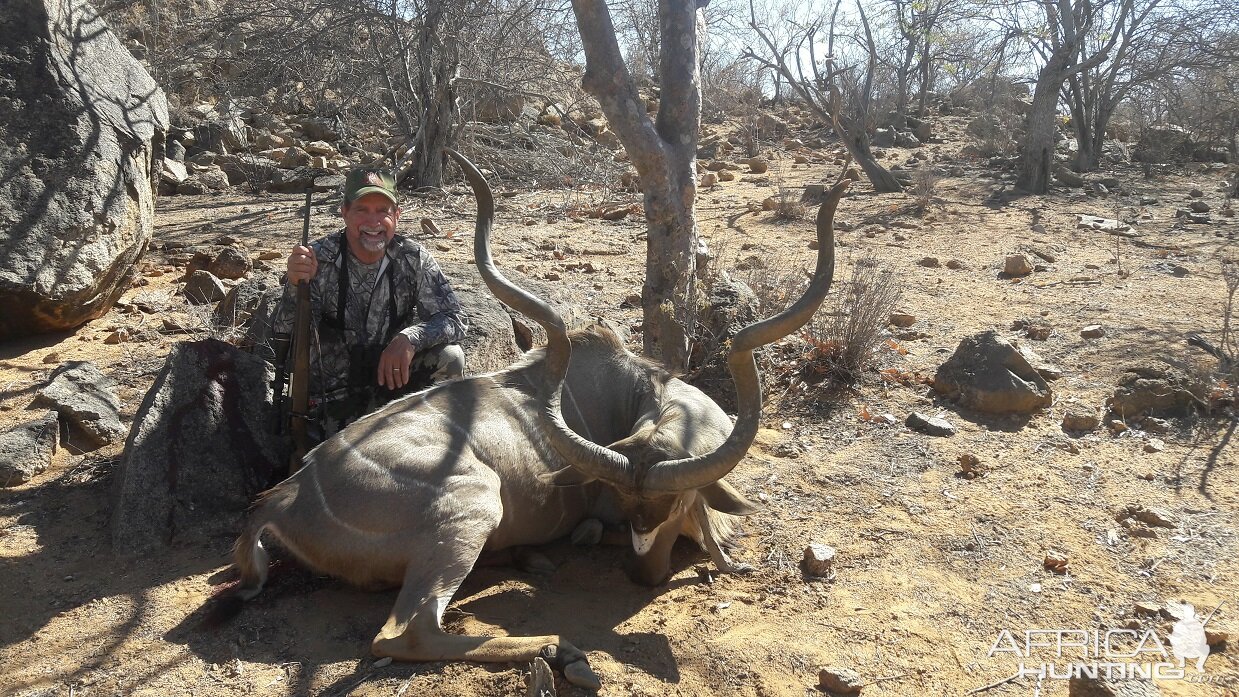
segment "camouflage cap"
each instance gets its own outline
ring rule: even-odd
[[[376,193],[384,195],[394,203],[398,204],[395,178],[391,172],[382,169],[364,168],[356,168],[347,173],[343,191],[344,201],[347,205],[367,194]]]

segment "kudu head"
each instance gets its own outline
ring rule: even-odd
[[[753,506],[722,479],[738,464],[753,443],[758,427],[763,402],[753,350],[787,336],[807,323],[828,292],[834,270],[833,215],[849,181],[845,180],[831,189],[816,218],[818,251],[815,272],[804,294],[784,312],[747,326],[733,337],[727,361],[735,384],[738,416],[728,438],[714,450],[699,454],[689,453],[679,435],[692,429],[704,408],[717,409],[703,393],[687,388],[635,425],[630,436],[605,446],[587,441],[567,427],[560,410],[560,395],[571,356],[571,345],[562,319],[548,304],[511,283],[494,268],[488,239],[493,222],[493,198],[485,179],[467,159],[452,150],[447,151],[464,170],[479,203],[474,250],[479,272],[499,301],[539,322],[548,335],[546,384],[542,387],[543,415],[549,441],[571,466],[543,477],[555,485],[571,486],[599,480],[611,486],[617,493],[632,528],[633,548],[637,559],[632,572],[635,581],[651,585],[664,581],[669,571],[671,548],[680,533],[695,537],[705,546],[716,545],[712,528],[728,524],[709,514],[714,511],[741,516],[753,512]]]

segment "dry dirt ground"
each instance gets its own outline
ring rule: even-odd
[[[1069,437],[1060,426],[1068,406],[1100,407],[1125,366],[1163,361],[1209,365],[1181,336],[1192,329],[1217,339],[1223,296],[1218,255],[1230,253],[1239,223],[1214,214],[1215,224],[1177,227],[1172,214],[1197,186],[1217,211],[1220,176],[1189,169],[1146,182],[1132,167],[1116,173],[1133,196],[1154,195],[1161,202],[1140,207],[1131,197],[1092,198],[1065,190],[1043,197],[999,195],[999,172],[968,165],[962,175],[940,181],[930,213],[918,219],[908,195],[874,195],[864,183],[840,207],[838,279],[846,279],[857,259],[873,254],[894,268],[904,285],[903,307],[919,321],[878,359],[908,374],[930,375],[965,336],[992,328],[1015,338],[1014,319],[1044,319],[1054,330],[1035,350],[1064,369],[1051,408],[1027,420],[982,418],[939,400],[924,384],[887,383],[875,372],[851,390],[790,387],[786,375],[769,375],[767,416],[757,444],[729,479],[763,509],[748,519],[738,558],[756,567],[748,576],[719,575],[700,551],[682,545],[670,583],[654,589],[635,586],[624,577],[622,549],[553,546],[545,551],[559,569],[543,577],[504,567],[477,569],[447,613],[451,627],[472,633],[561,634],[586,651],[607,695],[817,695],[819,667],[849,667],[864,681],[863,695],[1066,695],[1067,681],[1027,677],[995,685],[1018,670],[1011,651],[988,655],[1004,629],[1021,642],[1028,629],[1155,631],[1164,643],[1172,622],[1138,614],[1134,603],[1184,599],[1211,617],[1209,629],[1239,633],[1239,488],[1233,413],[1174,418],[1162,452],[1145,452],[1150,435],[1137,429]],[[213,632],[198,627],[201,607],[230,576],[227,538],[178,547],[161,556],[120,563],[108,551],[109,484],[121,447],[82,453],[70,446],[47,473],[0,494],[0,693],[15,695],[523,695],[526,666],[449,663],[375,665],[367,650],[395,595],[364,592],[287,565],[233,623]],[[209,243],[226,234],[252,253],[286,249],[299,232],[297,197],[234,195],[161,199],[154,250],[143,261],[144,285],[130,290],[116,310],[72,333],[0,346],[0,427],[19,422],[41,380],[61,361],[90,359],[119,382],[129,419],[173,343],[186,337],[161,331],[163,318],[200,328],[205,322],[178,298],[173,246]],[[519,192],[501,200],[495,257],[540,278],[555,272],[591,311],[635,326],[639,311],[620,306],[641,284],[644,248],[640,216],[614,222],[575,218],[598,194]],[[783,269],[810,263],[811,220],[783,222],[749,208],[778,189],[836,177],[840,167],[824,155],[798,166],[787,152],[775,152],[770,175],[721,184],[698,195],[702,232],[727,264],[754,254]],[[462,192],[411,202],[405,224],[443,259],[470,260],[473,206]],[[1202,678],[1158,681],[1165,695],[1239,695],[1239,659],[1232,642],[1213,647]],[[1132,504],[1168,509],[1178,522],[1149,538],[1130,535],[1115,515]],[[1076,229],[1075,214],[1133,215],[1148,214],[1132,240]],[[1023,281],[998,277],[1004,256],[1032,245],[1057,258]],[[809,542],[827,543],[838,550],[832,579],[808,578],[798,564]],[[901,425],[913,409],[946,416],[960,431],[949,439],[918,434]],[[965,452],[979,458],[987,473],[964,479],[956,460]],[[1054,573],[1042,565],[1049,549],[1068,557],[1067,574]],[[420,215],[436,220],[443,233],[432,240],[417,231]],[[121,326],[132,330],[128,341],[107,345],[103,340]],[[861,420],[864,413],[896,415],[897,426]],[[316,216],[320,233],[335,226],[326,206]],[[1103,324],[1104,338],[1083,339],[1080,328]],[[1053,649],[1039,648],[1028,663],[1054,662]],[[950,142],[925,147],[936,159],[954,150]],[[909,151],[891,149],[887,164],[905,160]],[[941,259],[938,269],[917,265],[925,255]],[[559,694],[585,694],[559,679]],[[1063,663],[1082,660],[1079,649],[1067,649]]]

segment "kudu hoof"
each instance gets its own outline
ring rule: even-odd
[[[543,553],[536,551],[526,549],[519,551],[517,560],[519,567],[525,572],[537,575],[549,575],[555,572],[557,568],[553,561]]]
[[[564,666],[563,671],[565,678],[573,685],[587,689],[594,690],[600,689],[601,683],[597,675],[594,673],[585,659],[581,658],[569,663]]]
[[[588,518],[577,525],[571,534],[571,541],[574,546],[592,546],[597,545],[602,541],[604,529],[603,523],[598,518]]]

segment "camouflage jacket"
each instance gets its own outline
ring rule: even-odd
[[[467,331],[466,320],[452,287],[431,254],[417,242],[398,234],[389,242],[384,257],[373,265],[365,265],[348,252],[343,229],[310,243],[318,261],[318,273],[310,282],[311,309],[311,395],[316,398],[333,398],[362,385],[350,384],[350,355],[355,364],[358,349],[381,352],[397,332],[408,338],[415,351],[460,341]],[[292,334],[296,304],[296,287],[287,284],[273,323],[275,332]],[[372,386],[375,377],[362,375],[351,382]],[[339,306],[341,296],[346,300],[343,312]],[[342,278],[348,279],[342,289]]]

